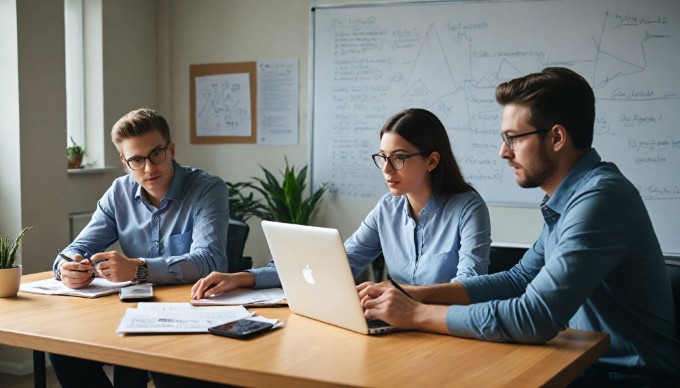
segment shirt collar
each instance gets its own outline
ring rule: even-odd
[[[435,214],[439,212],[443,208],[447,201],[448,196],[443,196],[432,193],[430,196],[421,213],[431,213]],[[404,194],[404,203],[403,210],[406,216],[404,220],[405,225],[411,217],[409,210],[409,206],[408,197]]]
[[[582,156],[572,167],[551,197],[545,196],[544,203],[556,212],[562,214],[567,203],[577,188],[583,177],[599,163],[601,162],[601,157],[593,147]]]
[[[173,158],[172,162],[173,162],[174,173],[172,181],[170,186],[163,199],[176,200],[180,200],[185,179],[185,172],[177,162]],[[141,185],[137,185],[137,189],[135,193],[135,200],[140,201],[142,200],[143,187]]]

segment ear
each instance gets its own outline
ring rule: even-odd
[[[122,164],[123,169],[125,169],[126,170],[128,166],[127,167],[127,162],[126,162],[123,154],[122,153],[118,155]]]
[[[435,151],[429,155],[428,160],[427,167],[428,171],[431,171],[435,169],[439,163],[441,157],[439,152]]]
[[[168,147],[168,151],[170,152],[171,159],[174,159],[175,155],[175,143],[171,141]]]
[[[568,139],[568,134],[566,128],[560,124],[555,124],[551,129],[550,134],[551,144],[554,151],[557,152],[564,149],[566,147]]]

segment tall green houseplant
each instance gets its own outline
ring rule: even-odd
[[[30,226],[23,229],[12,244],[10,246],[10,239],[9,234],[5,234],[4,236],[0,236],[0,269],[8,269],[14,267],[15,255],[17,250],[26,231],[31,228]]]
[[[251,216],[266,220],[297,224],[308,225],[310,218],[327,190],[327,184],[323,184],[308,197],[303,198],[306,191],[307,165],[297,172],[294,166],[289,166],[287,158],[281,181],[267,169],[260,166],[265,176],[264,178],[252,177],[250,182],[227,183],[230,191],[230,211],[232,217],[246,220]],[[254,193],[258,193],[261,198],[255,198]],[[245,193],[246,188],[252,190],[250,193]]]

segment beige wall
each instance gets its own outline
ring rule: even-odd
[[[63,5],[59,2],[43,2],[37,1],[17,1],[17,17],[19,80],[20,156],[21,192],[21,226],[34,226],[26,235],[23,242],[21,259],[25,274],[48,269],[55,250],[68,234],[66,204],[66,173],[64,159],[65,130],[66,126],[65,101],[64,26],[63,18],[54,18],[54,14],[63,14]]]
[[[258,164],[275,171],[281,168],[285,155],[292,164],[299,165],[308,163],[308,59],[311,4],[334,4],[366,1],[250,0],[168,0],[163,7],[165,11],[159,22],[168,32],[168,47],[163,51],[170,61],[169,89],[171,94],[170,106],[162,106],[164,111],[169,112],[178,149],[178,161],[201,167],[212,172],[226,180],[240,181],[252,176],[262,176]],[[198,64],[266,60],[298,57],[300,66],[300,98],[299,105],[300,143],[296,146],[218,145],[189,145],[189,65]],[[529,244],[536,238],[542,224],[538,209],[491,208],[493,236],[495,241]],[[348,237],[374,205],[374,201],[345,199],[339,200],[327,197],[314,221],[317,225],[337,227],[344,237]],[[265,264],[270,256],[257,220],[250,220],[251,232],[245,253],[254,257],[255,265]]]
[[[3,27],[13,29],[3,33],[3,39],[12,39],[14,43],[2,46],[13,50],[3,51],[3,77],[12,77],[15,81],[3,83],[3,102],[7,102],[7,106],[3,107],[2,132],[3,141],[0,146],[0,153],[10,155],[10,160],[2,160],[3,167],[0,171],[1,191],[0,214],[2,218],[0,233],[8,233],[14,237],[23,226],[34,226],[24,237],[19,257],[24,274],[48,269],[51,262],[50,254],[68,235],[66,203],[66,175],[64,150],[66,118],[65,108],[64,29],[63,18],[54,18],[55,14],[63,14],[63,5],[59,2],[27,1],[14,2],[15,6],[3,2],[3,16],[15,21],[3,20]],[[2,346],[0,350],[0,367],[11,372],[24,373],[28,371],[30,351]]]

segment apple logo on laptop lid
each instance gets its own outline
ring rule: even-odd
[[[312,270],[309,266],[308,263],[302,270],[303,276],[306,282],[311,285],[315,284],[315,279],[314,279]]]

